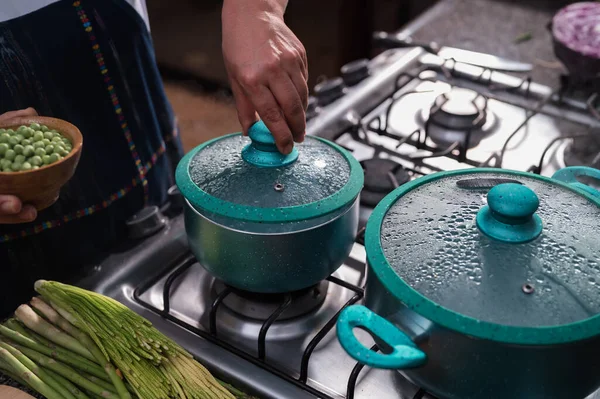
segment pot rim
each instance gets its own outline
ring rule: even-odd
[[[283,236],[296,234],[306,232],[320,228],[333,222],[341,218],[356,208],[359,204],[360,198],[357,196],[353,202],[344,211],[321,223],[308,227],[292,231],[272,233],[256,232],[237,229],[222,224],[212,219],[193,206],[190,201],[184,198],[184,200],[187,206],[194,214],[215,225],[221,228],[237,233],[256,236]]]
[[[401,186],[382,200],[374,210],[367,224],[365,236],[365,244],[369,266],[384,287],[398,300],[410,309],[431,321],[444,327],[471,336],[510,344],[531,345],[539,345],[560,344],[587,339],[600,335],[600,313],[583,320],[572,323],[555,326],[523,327],[504,325],[483,321],[464,315],[439,305],[417,291],[401,278],[392,268],[386,258],[381,245],[381,228],[383,220],[390,207],[405,194],[422,185],[445,177],[481,173],[499,173],[538,179],[548,183],[557,185],[585,198],[600,207],[600,199],[576,187],[551,178],[530,173],[496,168],[474,168],[435,173],[415,180]]]
[[[338,145],[328,140],[314,136],[307,136],[307,139],[318,140],[330,146],[341,154],[348,163],[350,168],[350,174],[347,182],[342,188],[330,196],[311,203],[287,207],[273,208],[262,208],[238,204],[220,199],[209,194],[200,188],[192,181],[189,171],[190,162],[198,152],[218,141],[234,136],[241,136],[243,133],[233,133],[228,135],[215,138],[198,146],[186,154],[179,163],[176,170],[176,183],[184,197],[195,207],[208,210],[208,212],[232,219],[249,222],[270,223],[280,223],[306,220],[330,214],[351,203],[359,195],[364,183],[364,173],[358,161],[347,151]]]

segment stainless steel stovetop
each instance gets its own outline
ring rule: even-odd
[[[365,252],[360,231],[352,252],[345,264],[325,282],[302,293],[263,297],[234,291],[220,284],[199,265],[188,251],[182,217],[175,214],[159,232],[108,258],[78,284],[119,300],[148,319],[159,329],[189,350],[217,376],[248,392],[263,398],[283,399],[290,398],[434,398],[423,390],[411,384],[398,372],[362,368],[342,350],[335,336],[335,319],[343,307],[362,300],[365,277]],[[435,171],[482,166],[503,167],[550,175],[567,162],[593,163],[598,160],[569,152],[570,142],[600,131],[600,122],[594,115],[594,98],[562,98],[547,88],[528,81],[466,65],[445,62],[418,49],[388,51],[368,63],[369,77],[364,72],[364,64],[354,72],[365,79],[350,87],[342,87],[339,80],[324,82],[318,89],[322,106],[312,107],[307,131],[335,141],[351,151],[375,179],[367,182],[368,198],[361,208],[361,225],[365,223],[372,209],[368,203],[406,181]],[[359,336],[368,345],[374,344],[368,333]],[[469,124],[467,129],[458,129],[466,120]],[[386,160],[373,163],[373,158]]]

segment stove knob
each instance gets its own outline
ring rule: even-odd
[[[306,112],[306,119],[308,120],[314,118],[318,113],[317,102],[318,104],[317,98],[313,97],[314,96],[309,96],[308,102],[308,106]]]
[[[169,201],[169,205],[168,210],[172,213],[177,213],[183,209],[184,203],[183,197],[180,192],[177,186],[173,185],[167,190]]]
[[[341,70],[342,76],[344,81],[347,86],[351,86],[355,85],[369,76],[369,63],[368,59],[361,59],[348,63],[342,66]]]
[[[318,84],[314,87],[314,92],[318,100],[318,104],[321,106],[327,105],[344,95],[344,88],[345,88],[343,79],[340,77],[330,79],[326,80]]]
[[[130,218],[126,222],[129,238],[134,239],[141,239],[152,235],[163,229],[167,224],[167,219],[161,212],[157,206],[150,206],[144,208]]]

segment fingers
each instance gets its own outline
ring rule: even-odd
[[[306,125],[306,121],[304,101],[290,77],[286,74],[281,74],[273,79],[269,84],[269,88],[280,107],[293,137],[294,141],[299,142],[303,142]],[[295,73],[299,80],[302,80],[299,73]]]
[[[30,107],[28,108],[14,111],[10,111],[3,114],[0,114],[0,121],[8,120],[19,117],[37,116],[38,115],[35,109]]]
[[[252,103],[248,98],[239,84],[234,80],[231,81],[233,95],[235,100],[237,111],[239,121],[243,131],[244,135],[247,135],[249,128],[258,120],[258,116]]]
[[[255,108],[262,119],[274,137],[279,151],[284,154],[288,154],[292,151],[294,139],[286,118],[283,113],[282,109],[271,91],[267,86],[262,85],[257,87],[252,88],[250,94]]]
[[[32,222],[37,216],[37,211],[33,206],[29,205],[23,206],[21,202],[17,197],[9,195],[0,195],[0,224],[10,224]]]
[[[306,81],[300,73],[294,73],[289,75],[290,78],[293,83],[300,98],[302,103],[303,109],[306,110],[308,103],[309,92],[308,87]]]

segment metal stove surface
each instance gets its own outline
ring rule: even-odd
[[[410,383],[399,372],[362,368],[342,350],[335,336],[335,321],[338,313],[344,306],[361,301],[366,268],[364,247],[357,241],[348,260],[329,280],[323,304],[316,310],[292,320],[277,321],[279,308],[268,320],[259,321],[241,317],[226,306],[215,289],[214,280],[189,254],[182,217],[177,215],[169,221],[167,227],[129,249],[112,255],[96,267],[79,285],[117,299],[148,319],[159,329],[190,351],[217,376],[245,391],[263,398],[369,398],[434,399],[429,394]],[[353,152],[357,159],[364,160],[374,157],[390,158],[404,166],[413,178],[436,171],[479,166],[496,166],[550,175],[562,165],[561,149],[568,137],[596,130],[600,123],[589,110],[586,103],[562,98],[545,87],[517,78],[459,64],[449,67],[436,57],[425,54],[419,48],[388,51],[369,63],[371,77],[343,90],[343,96],[317,110],[307,126],[307,132],[336,141]],[[423,134],[425,115],[439,94],[448,90],[452,85],[484,93],[494,123],[483,127],[491,130],[478,145],[465,151],[460,146],[440,145]],[[365,223],[372,208],[361,206],[361,224]],[[367,346],[374,342],[367,334],[360,334]],[[600,392],[588,398],[600,399]]]

